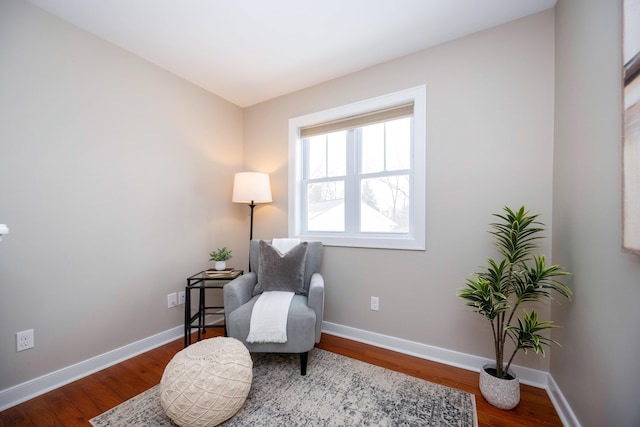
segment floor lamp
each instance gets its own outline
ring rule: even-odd
[[[250,233],[249,240],[253,240],[253,215],[256,204],[261,203],[268,203],[272,201],[269,175],[265,173],[253,172],[241,172],[235,174],[234,179],[232,201],[236,203],[248,203],[250,208]],[[251,271],[251,266],[249,261],[249,271]]]

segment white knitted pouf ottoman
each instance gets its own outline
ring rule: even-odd
[[[241,342],[233,338],[217,337],[199,341],[180,351],[174,356],[165,369],[160,384],[160,394],[161,404],[168,417],[181,427],[196,427],[215,426],[230,418],[242,407],[250,390],[252,379],[252,361],[249,352]]]

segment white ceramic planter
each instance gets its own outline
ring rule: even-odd
[[[215,261],[214,268],[214,269],[219,271],[224,270],[225,270],[226,266],[226,261]]]
[[[509,370],[508,372],[514,379],[501,379],[493,376],[486,372],[487,367],[495,369],[496,364],[487,364],[482,367],[480,374],[479,387],[484,398],[491,404],[501,409],[509,410],[515,408],[518,404],[520,400],[520,388],[519,379],[513,371]]]

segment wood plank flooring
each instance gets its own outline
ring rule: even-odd
[[[183,348],[183,340],[179,339],[64,386],[6,410],[0,413],[0,426],[14,427],[29,426],[41,427],[58,426],[88,426],[88,420],[159,383],[165,366],[175,354]],[[486,403],[478,388],[478,374],[468,371],[337,337],[323,334],[319,348],[447,386],[460,389],[475,394],[480,427],[547,426],[563,426],[545,390],[521,385],[521,403],[511,411],[500,410]],[[218,335],[217,331],[209,331],[206,336],[211,337]],[[313,367],[309,366],[308,375],[312,375]]]

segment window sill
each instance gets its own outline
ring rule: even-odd
[[[321,241],[326,246],[364,248],[402,250],[410,250],[425,251],[425,242],[411,237],[403,238],[388,238],[376,236],[369,237],[360,235],[356,236],[339,236],[324,234],[300,234],[292,237],[299,238],[304,241]]]

